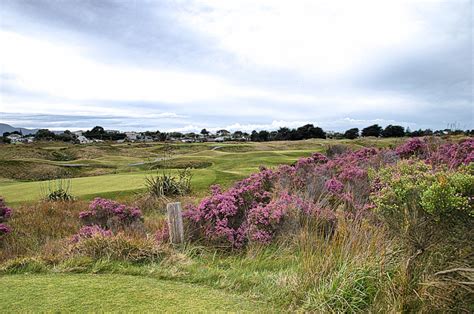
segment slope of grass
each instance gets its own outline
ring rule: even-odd
[[[196,285],[136,276],[112,275],[50,275],[12,275],[0,277],[0,302],[2,309],[14,312],[154,312],[238,312],[244,312],[263,311],[267,308],[266,304],[247,300],[242,297],[219,290]]]
[[[176,155],[171,164],[186,164],[186,160],[205,163],[210,166],[203,169],[193,169],[192,187],[195,194],[199,196],[206,192],[209,186],[213,184],[219,184],[227,186],[236,181],[257,170],[260,165],[273,166],[284,163],[291,163],[301,156],[306,156],[310,154],[311,150],[289,151],[260,151],[231,153],[207,150],[189,155]],[[77,178],[71,178],[73,196],[83,199],[88,199],[98,196],[116,197],[132,194],[144,188],[144,177],[157,172],[150,170],[146,170],[147,166],[143,165],[134,169],[118,169],[119,173]],[[12,204],[40,199],[42,182],[38,181],[25,182],[17,181],[0,181],[0,195],[6,198],[8,202]],[[118,159],[108,157],[108,162],[112,165]]]

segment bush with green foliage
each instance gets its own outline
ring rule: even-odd
[[[41,186],[41,190],[44,200],[49,201],[70,201],[74,200],[74,196],[71,194],[72,184],[71,180],[59,179],[55,181],[49,181]]]
[[[177,176],[169,172],[162,171],[164,172],[155,175],[149,176],[145,179],[145,183],[148,194],[152,196],[157,198],[174,196],[180,196],[189,194],[191,191],[191,184],[192,174],[189,168],[178,170]]]

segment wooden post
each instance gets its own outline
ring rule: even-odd
[[[182,217],[181,202],[177,202],[175,203],[168,203],[167,205],[168,225],[169,229],[170,241],[173,244],[181,244],[184,240],[183,222]]]

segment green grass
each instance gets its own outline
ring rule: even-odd
[[[41,180],[46,175],[70,175],[75,177],[72,181],[72,194],[78,198],[87,200],[96,196],[111,197],[127,197],[144,189],[144,178],[152,173],[150,167],[157,164],[156,159],[163,156],[165,144],[109,144],[79,145],[47,143],[40,143],[31,145],[5,145],[0,152],[0,170],[3,164],[6,171],[0,171],[0,194],[11,204],[33,201],[41,198]],[[193,170],[193,195],[199,197],[204,195],[211,184],[219,184],[226,186],[258,170],[258,166],[274,167],[281,164],[291,164],[301,157],[308,156],[313,152],[324,152],[329,145],[346,144],[354,148],[365,146],[387,147],[400,140],[389,139],[329,140],[311,140],[288,142],[241,143],[214,143],[174,144],[168,145],[172,150],[169,166],[179,168],[187,164],[204,164],[205,168]],[[76,159],[65,161],[55,160],[54,152],[60,152]],[[87,167],[63,167],[68,164],[87,165]],[[141,162],[145,163],[143,165],[129,166]],[[14,169],[9,165],[14,164],[18,166]],[[167,165],[162,160],[160,166]]]
[[[12,312],[152,312],[249,312],[268,310],[268,305],[263,303],[246,299],[241,296],[215,289],[192,284],[167,281],[147,277],[119,275],[63,274],[49,274],[47,275],[11,275],[0,277],[0,304],[3,309]]]
[[[194,169],[192,182],[193,194],[200,197],[207,192],[209,186],[213,184],[220,184],[227,187],[234,182],[258,170],[259,165],[274,166],[285,163],[291,163],[303,156],[308,156],[312,151],[321,150],[321,145],[315,145],[314,149],[286,150],[280,144],[278,151],[274,148],[266,148],[274,150],[261,150],[262,147],[254,145],[247,145],[254,148],[254,151],[235,151],[234,145],[230,146],[230,152],[225,152],[218,150],[212,150],[212,146],[200,144],[200,145],[187,145],[177,150],[169,164],[185,164],[190,162],[199,163],[206,163],[208,167],[201,169]],[[93,159],[83,159],[66,162],[75,164],[87,164],[92,167],[81,168],[81,171],[89,171],[95,167],[110,167],[109,171],[113,171],[118,173],[75,178],[71,178],[72,186],[72,194],[81,199],[90,199],[96,196],[117,197],[127,196],[144,189],[144,177],[161,170],[148,170],[157,156],[149,151],[149,158],[141,158],[118,155],[106,155]],[[37,200],[41,198],[41,187],[44,183],[36,181],[0,180],[0,193],[9,203],[13,204]],[[27,159],[30,164],[40,164],[41,159]],[[48,163],[57,167],[65,162],[54,162],[48,161]],[[134,167],[127,166],[141,161],[146,164]],[[144,148],[135,148],[140,152]]]

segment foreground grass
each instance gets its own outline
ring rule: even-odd
[[[265,304],[247,300],[240,296],[210,288],[184,283],[165,281],[153,278],[135,276],[115,275],[67,274],[51,274],[47,275],[12,275],[0,277],[0,303],[3,309],[14,312],[56,312],[60,311],[71,312],[131,312],[146,312],[155,311],[166,312],[171,311],[190,312],[245,312],[264,311],[268,308]]]

